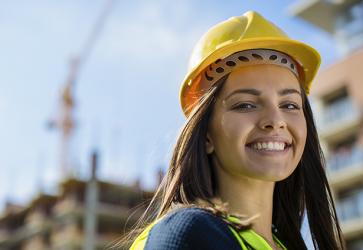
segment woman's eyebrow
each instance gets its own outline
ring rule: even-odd
[[[231,97],[232,96],[236,94],[238,94],[243,93],[252,95],[259,96],[263,93],[262,92],[256,89],[250,88],[246,89],[238,89],[229,94],[224,100],[225,101]],[[283,96],[291,94],[297,94],[300,96],[301,96],[301,92],[296,89],[292,88],[286,88],[281,90],[277,93],[281,96]]]
[[[229,94],[224,100],[225,101],[231,97],[232,96],[236,94],[244,93],[253,95],[258,96],[262,95],[261,94],[261,91],[260,91],[256,89],[251,88],[247,89],[238,89]]]
[[[281,90],[277,93],[281,96],[284,96],[290,94],[294,94],[294,93],[299,95],[300,97],[301,95],[300,91],[296,90],[298,89],[288,88],[286,88]]]

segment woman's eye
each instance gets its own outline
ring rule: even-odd
[[[300,110],[300,106],[294,103],[287,103],[281,106],[284,108],[289,109],[293,109]]]
[[[251,109],[256,107],[255,105],[248,103],[240,103],[238,104],[233,106],[233,109],[242,110],[246,110]]]

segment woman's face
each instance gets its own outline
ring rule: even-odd
[[[302,98],[299,83],[295,75],[288,69],[275,65],[253,65],[239,68],[231,73],[221,90],[214,105],[208,128],[206,144],[207,153],[211,155],[213,165],[222,169],[229,174],[236,176],[242,176],[269,181],[278,181],[287,178],[295,169],[302,155],[305,144],[307,131],[306,122],[302,107]]]

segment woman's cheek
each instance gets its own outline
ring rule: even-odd
[[[298,146],[298,150],[300,150],[302,155],[303,149],[304,151],[306,141],[307,133],[307,129],[305,117],[302,115],[303,116],[296,117],[293,119],[291,129],[292,129],[294,134],[295,134],[296,140],[299,145]]]

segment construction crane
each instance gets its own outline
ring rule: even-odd
[[[57,129],[60,133],[59,161],[62,178],[65,178],[73,176],[75,171],[72,156],[72,138],[74,137],[76,126],[76,120],[74,114],[75,106],[76,102],[75,97],[75,91],[77,80],[83,65],[84,65],[90,54],[94,45],[99,37],[104,26],[105,22],[111,11],[114,1],[115,0],[108,0],[94,25],[85,43],[81,48],[80,53],[71,59],[69,72],[65,82],[61,89],[60,97],[58,106],[59,110],[55,116],[55,119],[51,119],[48,123],[48,129]]]

